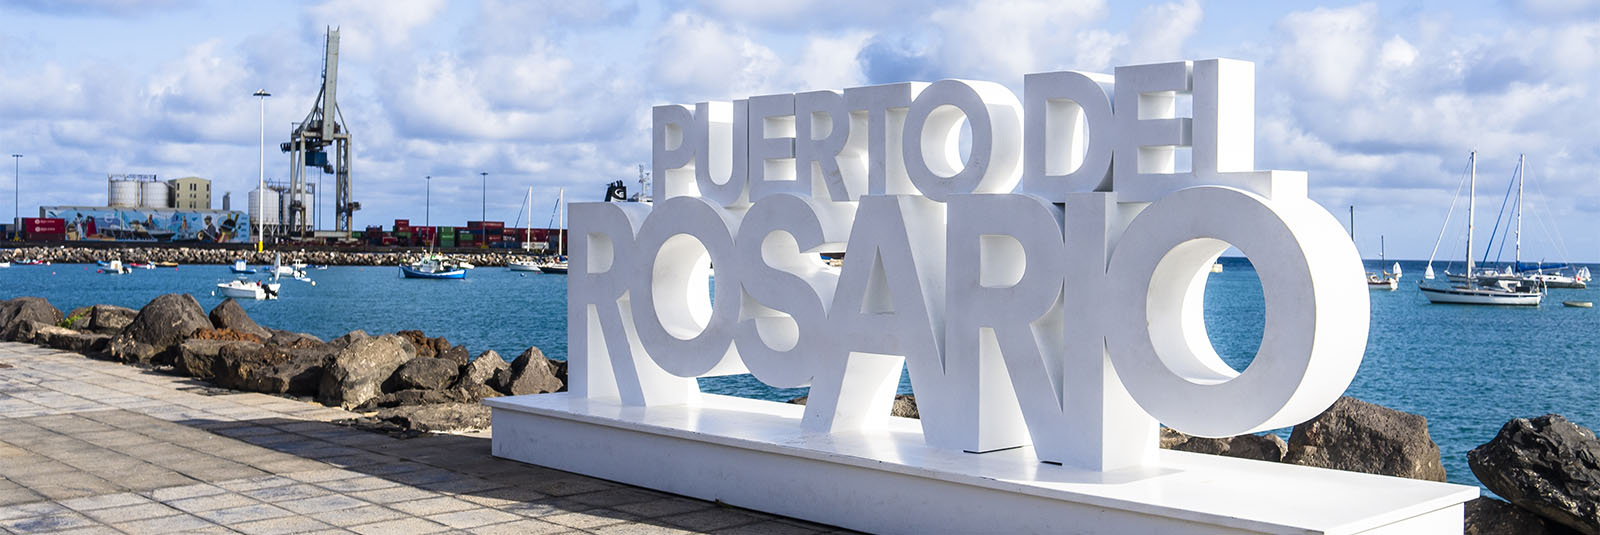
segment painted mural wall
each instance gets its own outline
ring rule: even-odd
[[[74,241],[85,240],[225,243],[243,243],[249,241],[248,215],[239,211],[202,211],[138,208],[47,206],[40,209],[42,217],[63,219],[66,224],[66,239]]]

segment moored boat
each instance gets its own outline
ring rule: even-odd
[[[1430,303],[1441,304],[1527,306],[1539,306],[1544,295],[1544,287],[1522,280],[1497,280],[1487,282],[1476,277],[1466,277],[1465,280],[1441,286],[1430,286],[1419,282],[1419,288]],[[1473,150],[1469,159],[1469,176],[1466,248],[1466,273],[1477,273],[1477,268],[1472,257],[1475,209],[1474,204],[1476,181],[1476,154]],[[1431,270],[1431,256],[1428,262]]]
[[[240,274],[248,274],[255,272],[251,269],[250,269],[244,259],[236,259],[232,264],[230,269],[233,273]]]
[[[226,297],[238,299],[269,300],[274,300],[278,298],[280,285],[276,283],[266,283],[257,281],[236,280],[217,284],[217,292]]]
[[[463,265],[455,263],[438,254],[428,254],[412,264],[398,266],[404,278],[431,279],[464,279],[468,268]]]

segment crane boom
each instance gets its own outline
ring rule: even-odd
[[[308,219],[306,202],[309,191],[306,169],[310,166],[335,176],[336,193],[335,208],[335,230],[349,233],[353,228],[353,213],[360,208],[360,204],[351,200],[350,157],[351,136],[345,124],[336,99],[337,89],[339,45],[339,28],[327,28],[322,86],[313,107],[304,120],[294,126],[289,141],[280,145],[281,150],[291,155],[290,185],[287,192],[289,199],[282,205],[286,207],[286,232],[306,237],[314,227]],[[330,161],[330,144],[333,153]]]

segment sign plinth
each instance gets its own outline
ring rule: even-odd
[[[705,394],[698,405],[632,407],[560,393],[487,399],[494,418],[493,454],[497,456],[678,494],[873,533],[1255,533],[1399,534],[1461,532],[1464,502],[1480,495],[1474,487],[1162,450],[1154,464],[1140,468],[1095,472],[1039,462],[1030,446],[977,455],[926,446],[917,420],[893,418],[884,430],[809,435],[799,428],[804,407]]]

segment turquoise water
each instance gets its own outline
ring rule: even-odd
[[[1600,310],[1561,307],[1560,300],[1600,300],[1600,290],[1554,290],[1539,309],[1430,305],[1414,286],[1425,266],[1419,262],[1401,262],[1407,276],[1398,291],[1371,291],[1372,321],[1366,357],[1348,394],[1382,405],[1427,416],[1433,438],[1441,445],[1450,482],[1478,484],[1465,463],[1465,452],[1491,439],[1506,420],[1557,412],[1586,427],[1600,428],[1600,387],[1593,381],[1600,359]],[[565,359],[565,276],[514,273],[501,268],[479,268],[462,281],[403,280],[394,267],[334,267],[310,273],[317,286],[286,279],[281,300],[240,303],[263,325],[332,338],[358,328],[375,334],[414,328],[468,347],[474,355],[491,348],[509,360],[530,346],[538,346],[551,358]],[[42,295],[64,311],[80,306],[105,303],[137,308],[163,293],[190,292],[208,309],[223,299],[210,294],[216,283],[231,279],[227,266],[182,266],[177,269],[140,270],[125,276],[97,275],[95,266],[55,265],[0,268],[0,299]],[[1219,354],[1240,370],[1252,359],[1262,330],[1261,290],[1252,267],[1242,259],[1226,258],[1224,273],[1211,275],[1206,292],[1207,329]],[[771,389],[747,376],[701,379],[705,391],[778,400],[804,395],[805,389]],[[909,380],[902,378],[901,392],[910,392]]]

